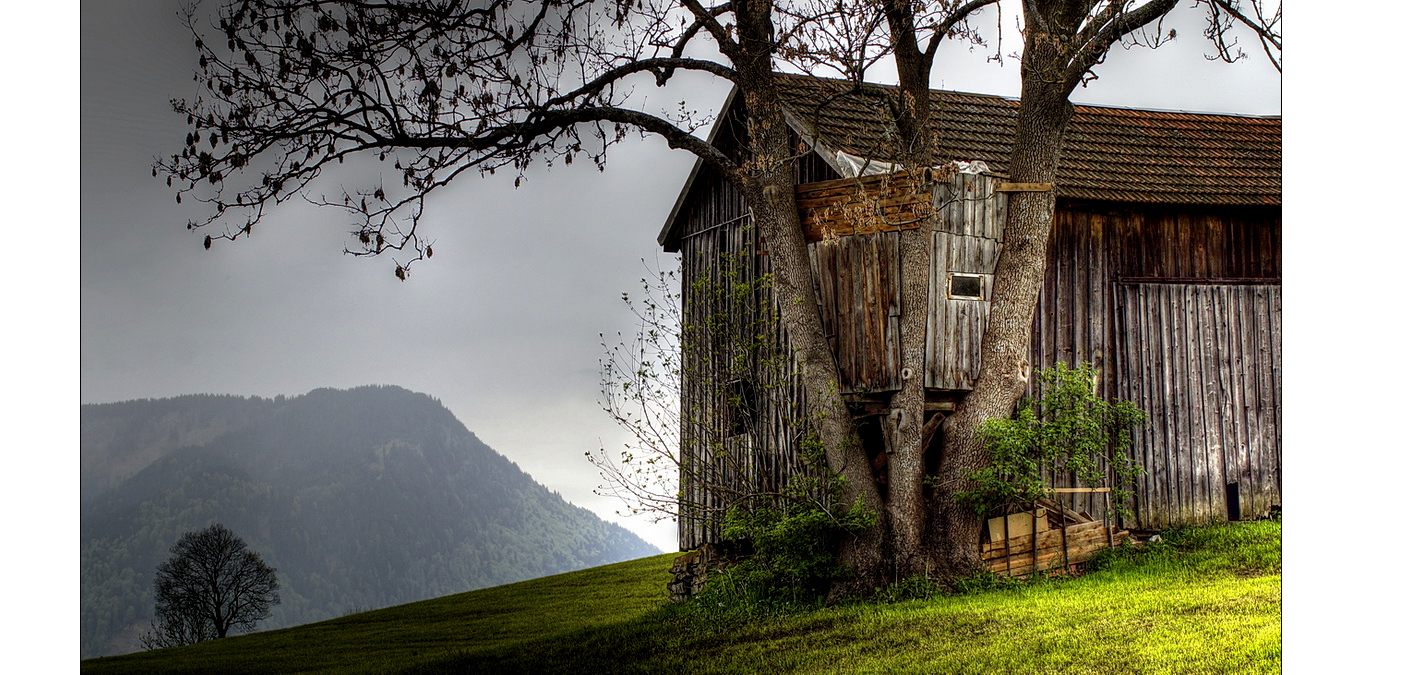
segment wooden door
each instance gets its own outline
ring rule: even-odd
[[[1264,516],[1281,503],[1281,287],[1277,284],[1119,283],[1114,287],[1119,318],[1116,332],[1117,396],[1133,401],[1147,413],[1148,421],[1136,436],[1135,458],[1147,472],[1140,476],[1134,510],[1137,527],[1157,529],[1173,525]]]

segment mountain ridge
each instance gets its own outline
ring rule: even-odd
[[[229,527],[280,572],[283,601],[260,629],[305,623],[348,613],[655,554],[656,549],[625,529],[568,502],[483,443],[435,398],[394,386],[376,385],[343,390],[320,388],[299,396],[272,398],[202,395],[82,405],[81,412],[82,649],[84,657],[128,651],[150,615],[150,576],[179,534],[218,521]]]

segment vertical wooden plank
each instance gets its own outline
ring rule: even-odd
[[[901,340],[901,317],[905,311],[902,304],[901,289],[903,283],[899,258],[899,238],[889,238],[887,249],[883,258],[889,261],[895,271],[893,283],[890,289],[892,311],[888,312],[887,327],[887,347],[886,362],[888,387],[897,388],[901,385],[899,379]]]
[[[1165,386],[1165,414],[1167,435],[1165,441],[1166,467],[1169,473],[1168,486],[1172,494],[1170,501],[1170,518],[1176,522],[1187,522],[1187,515],[1185,507],[1182,463],[1180,454],[1182,431],[1180,422],[1182,409],[1180,400],[1183,389],[1179,380],[1180,369],[1177,362],[1183,351],[1179,335],[1179,312],[1170,285],[1160,285],[1156,288],[1161,296],[1159,311],[1165,337],[1162,379]]]
[[[1144,409],[1144,388],[1142,343],[1137,340],[1139,333],[1139,304],[1135,295],[1124,284],[1115,284],[1112,288],[1115,298],[1115,305],[1122,308],[1116,336],[1116,354],[1121,364],[1118,382],[1122,399],[1133,401]],[[1148,420],[1134,430],[1134,459],[1145,472],[1135,476],[1135,528],[1149,528],[1152,521],[1150,510],[1152,502],[1152,464],[1148,450],[1150,446],[1150,423]]]
[[[1149,277],[1161,277],[1168,276],[1168,272],[1164,269],[1163,258],[1166,253],[1171,252],[1170,241],[1168,236],[1170,229],[1164,222],[1163,214],[1158,211],[1145,214],[1136,213],[1133,217],[1140,218],[1144,222],[1141,227],[1146,245],[1139,253],[1141,260],[1142,276]]]
[[[848,277],[851,284],[848,290],[849,294],[847,301],[851,306],[851,321],[846,327],[842,338],[846,343],[847,369],[842,387],[843,391],[851,391],[861,373],[860,366],[864,350],[863,339],[868,316],[871,309],[864,300],[866,293],[866,272],[863,268],[861,250],[866,237],[848,237],[843,239],[847,243],[844,264],[847,268]]]
[[[1215,344],[1212,333],[1212,320],[1213,304],[1210,286],[1189,286],[1195,298],[1197,312],[1192,318],[1199,342],[1199,358],[1194,364],[1198,379],[1200,421],[1193,433],[1198,449],[1198,460],[1200,464],[1201,514],[1204,523],[1215,518],[1222,502],[1222,487],[1213,457],[1216,450],[1216,434],[1213,427],[1219,423],[1220,413],[1216,401],[1212,362],[1215,357]]]
[[[859,323],[853,327],[854,369],[851,381],[845,384],[844,390],[860,390],[869,388],[873,373],[871,354],[874,347],[869,343],[874,334],[873,326],[877,323],[878,310],[884,315],[885,306],[875,307],[875,299],[879,292],[878,270],[871,265],[870,250],[874,235],[852,236],[852,263],[854,267],[854,277],[861,279],[852,300],[862,308]]]
[[[1177,435],[1173,423],[1173,368],[1172,364],[1173,346],[1172,324],[1169,320],[1168,303],[1164,297],[1164,287],[1155,283],[1147,283],[1145,296],[1161,343],[1154,353],[1154,370],[1158,380],[1159,414],[1162,426],[1162,434],[1158,436],[1161,443],[1156,449],[1159,461],[1159,467],[1164,473],[1164,518],[1166,522],[1176,522],[1183,515],[1178,513],[1178,475],[1173,457]]]
[[[1145,528],[1157,528],[1161,522],[1162,495],[1159,486],[1158,437],[1163,415],[1158,410],[1158,401],[1154,394],[1157,381],[1154,371],[1155,350],[1143,297],[1144,285],[1123,285],[1127,302],[1131,303],[1129,316],[1133,319],[1137,330],[1127,331],[1124,351],[1128,354],[1142,356],[1134,373],[1140,395],[1134,399],[1147,416],[1144,426],[1144,444],[1142,449],[1144,472],[1144,494]]]
[[[982,237],[986,227],[981,198],[983,176],[968,176],[965,181],[965,187],[964,191],[965,203],[966,233],[971,236]]]
[[[1082,263],[1079,276],[1081,280],[1077,295],[1079,300],[1077,309],[1080,323],[1076,359],[1078,363],[1090,363],[1098,372],[1096,393],[1102,397],[1107,394],[1104,364],[1097,357],[1098,351],[1097,338],[1100,333],[1098,329],[1097,300],[1100,281],[1098,274],[1101,268],[1096,254],[1098,241],[1096,230],[1099,215],[1092,213],[1085,213],[1080,216],[1076,229],[1070,233],[1077,245],[1079,258]],[[1091,495],[1079,494],[1074,501],[1076,508],[1081,509],[1097,502],[1104,508],[1105,501],[1092,499]],[[1102,461],[1101,469],[1107,468]],[[1105,517],[1114,517],[1107,513]]]
[[[1125,527],[1138,527],[1140,502],[1137,485],[1131,488],[1128,506],[1129,515],[1124,522]],[[1127,355],[1118,343],[1106,347],[1107,360],[1115,360],[1115,372],[1120,373],[1124,372]],[[1119,378],[1106,382],[1107,396],[1122,400],[1131,400],[1125,386],[1128,382]],[[1110,297],[1109,304],[1123,310],[1124,302],[1116,285],[1106,289]],[[1137,462],[1137,456],[1140,440],[1136,430],[1131,429],[1131,439],[1130,456],[1131,460]],[[1109,319],[1116,325],[1115,334],[1119,336],[1124,317],[1122,311]],[[1129,476],[1137,481],[1137,477]]]
[[[1213,232],[1211,225],[1214,219],[1193,213],[1185,213],[1184,218],[1187,232],[1193,247],[1193,267],[1191,276],[1198,278],[1216,276],[1215,271],[1209,264],[1208,248],[1209,244],[1214,244],[1220,240],[1220,232]]]
[[[864,387],[868,373],[866,356],[869,350],[866,343],[874,309],[870,303],[873,270],[866,263],[866,249],[872,235],[845,237],[848,247],[848,263],[851,267],[854,284],[850,301],[855,305],[853,325],[849,326],[849,353],[852,360],[850,373],[842,386],[844,391],[860,390]]]
[[[1188,356],[1186,365],[1189,382],[1188,394],[1190,409],[1188,443],[1191,448],[1191,461],[1193,468],[1193,513],[1196,522],[1205,523],[1212,517],[1212,497],[1209,452],[1207,445],[1206,428],[1213,414],[1206,401],[1205,366],[1208,348],[1203,342],[1202,327],[1204,318],[1209,314],[1202,301],[1201,286],[1184,285],[1183,289],[1185,297],[1185,323],[1188,330]]]
[[[945,378],[951,388],[961,389],[969,387],[972,378],[967,375],[967,365],[964,358],[968,352],[963,340],[963,325],[969,319],[962,300],[946,300],[949,311],[944,329],[942,350],[945,355]],[[963,256],[960,246],[963,237],[951,234],[947,251],[947,271],[952,272],[962,271]]]
[[[1282,403],[1283,381],[1282,376],[1283,350],[1283,286],[1271,286],[1270,309],[1272,321],[1271,328],[1272,360],[1272,388],[1275,393],[1273,412],[1276,433],[1274,437],[1275,447],[1273,470],[1274,474],[1274,505],[1283,504],[1283,482],[1282,478],[1283,458],[1283,430]]]
[[[1171,486],[1170,423],[1170,409],[1168,397],[1170,386],[1165,380],[1165,359],[1168,351],[1166,326],[1162,316],[1163,302],[1153,285],[1141,285],[1146,334],[1152,341],[1149,366],[1149,372],[1152,382],[1153,416],[1155,431],[1153,454],[1157,495],[1157,508],[1159,523],[1168,524],[1175,516],[1173,510],[1174,491]]]
[[[959,301],[949,300],[944,289],[945,277],[942,277],[939,294],[944,300],[945,309],[944,324],[941,328],[939,351],[942,355],[942,379],[948,388],[959,388],[963,386],[960,376],[963,367],[959,359],[961,352],[958,338],[959,314]],[[958,271],[958,255],[957,244],[959,237],[955,234],[949,234],[944,252],[946,274]]]
[[[899,233],[890,233],[878,241],[877,255],[885,271],[884,280],[881,330],[883,347],[880,357],[878,379],[881,387],[889,389],[899,387],[900,347],[900,308],[901,266],[899,260],[901,236],[906,236],[911,242],[917,241],[918,233],[903,235]]]
[[[971,347],[967,344],[967,323],[969,319],[965,300],[947,300],[950,310],[950,321],[946,328],[944,349],[949,367],[947,378],[955,388],[966,388],[973,379],[968,371],[968,355]],[[949,272],[963,272],[965,268],[964,244],[965,238],[962,234],[951,235],[947,255]],[[959,231],[963,231],[963,223],[961,219]]]
[[[848,380],[851,361],[851,342],[848,338],[849,328],[854,321],[853,314],[861,309],[851,302],[851,291],[853,283],[852,272],[849,262],[848,247],[844,239],[839,239],[834,242],[835,248],[835,263],[837,271],[836,281],[837,313],[839,319],[836,326],[839,375],[844,382]]]
[[[1072,285],[1068,305],[1072,315],[1072,342],[1069,346],[1068,361],[1074,366],[1090,361],[1089,346],[1090,341],[1089,312],[1090,271],[1088,231],[1089,214],[1075,213],[1065,236],[1075,262],[1071,271]]]
[[[887,339],[887,327],[896,320],[889,313],[894,309],[891,303],[891,295],[895,282],[895,276],[899,268],[886,258],[884,244],[900,233],[890,232],[872,238],[869,249],[874,276],[876,281],[871,299],[872,324],[867,357],[870,369],[870,389],[881,390],[889,386],[887,375],[890,369],[886,361],[889,345]]]
[[[1256,493],[1253,502],[1253,515],[1258,517],[1266,515],[1274,500],[1275,472],[1279,465],[1277,457],[1279,435],[1277,430],[1275,414],[1275,394],[1277,390],[1274,375],[1272,348],[1270,302],[1265,285],[1244,287],[1251,296],[1256,339],[1255,367],[1258,396],[1258,417],[1260,421],[1260,440],[1256,478]]]
[[[1183,335],[1182,354],[1179,360],[1179,377],[1182,384],[1180,396],[1185,405],[1182,420],[1186,425],[1186,433],[1181,434],[1178,440],[1178,449],[1184,468],[1185,503],[1188,516],[1195,523],[1201,522],[1199,468],[1196,430],[1201,429],[1201,405],[1198,394],[1199,382],[1197,360],[1200,356],[1196,336],[1193,329],[1198,320],[1193,295],[1186,286],[1172,285],[1175,292],[1182,300],[1177,314],[1182,318],[1180,326]]]
[[[940,366],[936,342],[940,317],[944,310],[943,297],[939,290],[943,282],[944,268],[942,243],[947,235],[937,230],[931,234],[930,249],[929,277],[931,281],[927,298],[927,316],[925,326],[925,358],[926,366],[924,376],[926,388],[935,388],[939,379],[935,376]]]
[[[1216,286],[1213,291],[1217,304],[1217,312],[1212,325],[1217,336],[1217,387],[1221,413],[1221,454],[1223,458],[1223,490],[1225,510],[1225,485],[1236,482],[1239,472],[1238,461],[1238,422],[1237,389],[1232,382],[1232,359],[1236,358],[1232,346],[1230,300],[1230,290],[1225,286]]]
[[[1249,476],[1249,466],[1247,462],[1249,415],[1246,405],[1247,395],[1243,390],[1242,365],[1241,351],[1243,344],[1237,301],[1237,290],[1226,286],[1223,290],[1224,302],[1223,324],[1226,326],[1229,344],[1225,351],[1228,356],[1226,379],[1231,392],[1230,408],[1233,420],[1231,445],[1228,449],[1229,467],[1228,482],[1236,482],[1240,488]]]
[[[1175,238],[1173,250],[1174,277],[1190,277],[1195,275],[1193,267],[1195,238],[1187,214],[1176,212],[1170,217],[1173,223]]]
[[[967,223],[965,217],[964,192],[963,188],[964,178],[963,174],[956,174],[952,179],[950,185],[951,201],[945,212],[947,215],[949,226],[946,231],[956,234],[966,234]]]
[[[939,216],[934,228],[934,232],[947,232],[951,226],[951,222],[947,208],[942,206],[949,201],[951,193],[950,188],[951,183],[936,183],[933,188],[931,193],[932,197],[932,203],[938,210]],[[932,253],[936,250],[932,248]]]
[[[1203,309],[1200,321],[1203,339],[1203,357],[1202,366],[1204,403],[1206,412],[1206,425],[1203,432],[1208,470],[1208,495],[1209,517],[1219,520],[1226,520],[1225,489],[1226,482],[1223,463],[1223,430],[1225,417],[1229,414],[1222,398],[1220,371],[1221,346],[1218,336],[1218,328],[1220,324],[1220,286],[1209,286],[1201,288]]]
[[[1241,353],[1245,418],[1248,424],[1246,428],[1247,449],[1240,494],[1241,511],[1243,518],[1249,518],[1255,513],[1259,490],[1257,486],[1261,470],[1261,435],[1260,392],[1256,365],[1259,340],[1251,294],[1247,286],[1234,286],[1242,338]]]
[[[1183,406],[1180,419],[1180,434],[1177,447],[1182,456],[1185,509],[1188,518],[1194,523],[1201,523],[1200,515],[1199,450],[1198,445],[1201,417],[1199,395],[1196,389],[1197,380],[1195,360],[1197,356],[1196,336],[1193,330],[1197,320],[1191,287],[1174,284],[1173,288],[1179,301],[1177,310],[1182,350],[1177,363],[1182,390],[1180,396]]]
[[[1110,329],[1106,311],[1105,299],[1108,279],[1104,245],[1105,239],[1105,217],[1093,213],[1088,223],[1087,244],[1089,248],[1088,281],[1089,300],[1088,315],[1089,333],[1088,356],[1101,372],[1101,396],[1113,397],[1113,383],[1116,375],[1113,360],[1106,357],[1109,347],[1106,337]]]
[[[1246,430],[1247,443],[1245,464],[1241,489],[1243,515],[1254,512],[1260,469],[1261,417],[1259,404],[1260,398],[1256,369],[1256,348],[1259,342],[1248,292],[1242,292],[1243,287],[1237,287],[1237,306],[1242,338],[1242,385],[1245,396],[1244,409],[1248,423]]]
[[[1280,421],[1278,416],[1280,384],[1277,367],[1277,349],[1275,325],[1278,315],[1274,310],[1274,299],[1277,288],[1272,286],[1257,287],[1257,305],[1263,353],[1258,363],[1261,377],[1263,395],[1262,410],[1264,425],[1263,442],[1264,446],[1262,479],[1258,485],[1264,500],[1259,506],[1259,515],[1267,514],[1271,506],[1279,503],[1278,490],[1281,442]]]

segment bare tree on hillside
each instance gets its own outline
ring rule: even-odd
[[[248,549],[244,541],[222,525],[216,524],[202,530],[184,534],[171,549],[172,556],[158,567],[155,580],[156,618],[154,628],[140,639],[146,649],[187,645],[206,640],[226,637],[231,632],[247,632],[268,615],[271,607],[279,602],[276,570],[266,565],[259,554]]]

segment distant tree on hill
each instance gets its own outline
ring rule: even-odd
[[[150,649],[186,645],[210,639],[226,637],[230,631],[249,632],[258,621],[267,617],[271,606],[279,602],[276,570],[266,565],[259,554],[248,549],[244,541],[220,523],[202,530],[184,534],[171,549],[172,557],[158,567],[155,580],[156,618],[153,629],[140,639],[144,647]]]

